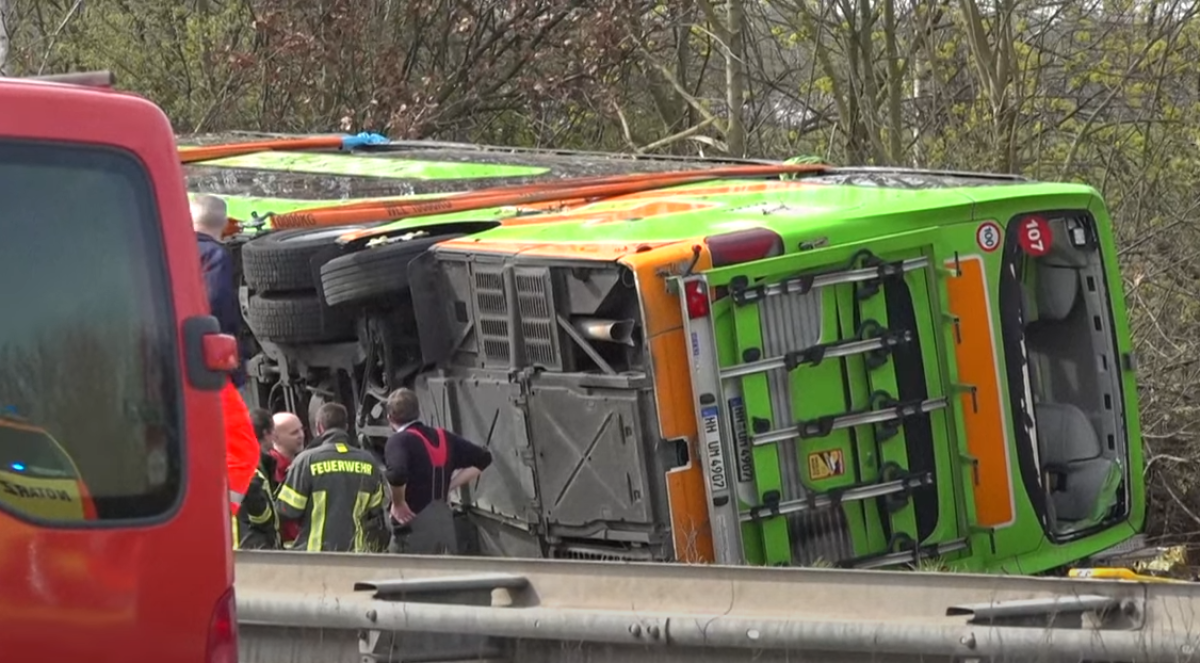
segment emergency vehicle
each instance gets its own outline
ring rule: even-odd
[[[1035,182],[1016,176],[757,162],[677,161],[366,140],[347,135],[185,149],[191,190],[224,194],[251,237],[242,247],[244,310],[257,347],[249,372],[261,403],[305,414],[329,398],[355,406],[357,432],[370,445],[387,436],[381,403],[392,388],[412,384],[423,397],[426,417],[490,448],[495,463],[462,499],[482,554],[881,568],[932,562],[973,571],[1039,573],[1103,552],[1141,532],[1146,500],[1132,350],[1108,212],[1097,191],[1084,185]],[[555,176],[584,162],[600,174]]]
[[[52,520],[91,520],[95,518],[95,509],[78,469],[56,440],[46,430],[30,425],[9,410],[0,412],[0,499],[9,509]]]
[[[237,649],[229,498],[221,411],[217,394],[236,364],[235,339],[221,335],[208,310],[181,169],[169,120],[157,106],[140,97],[111,90],[112,77],[106,73],[50,77],[40,80],[0,78],[0,199],[4,206],[0,267],[0,416],[0,647],[4,660],[236,663]]]

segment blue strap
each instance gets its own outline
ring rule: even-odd
[[[368,145],[384,145],[391,142],[388,138],[378,133],[362,132],[355,135],[349,135],[342,138],[342,149],[349,150]]]

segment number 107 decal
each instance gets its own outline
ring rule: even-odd
[[[1037,216],[1029,216],[1019,222],[1018,239],[1021,246],[1025,253],[1033,257],[1040,257],[1045,255],[1049,252],[1053,239],[1051,228],[1046,220]]]

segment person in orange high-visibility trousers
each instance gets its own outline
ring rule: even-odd
[[[248,409],[241,395],[232,381],[228,381],[221,393],[223,414],[225,421],[225,430],[230,501],[232,514],[236,517],[243,498],[249,487],[260,461],[260,447]]]

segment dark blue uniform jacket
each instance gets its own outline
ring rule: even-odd
[[[200,259],[212,315],[218,320],[222,333],[228,334],[240,339],[241,317],[234,274],[233,256],[218,240],[202,233],[197,233]],[[235,385],[241,389],[245,380],[245,373],[240,367],[233,377]]]

